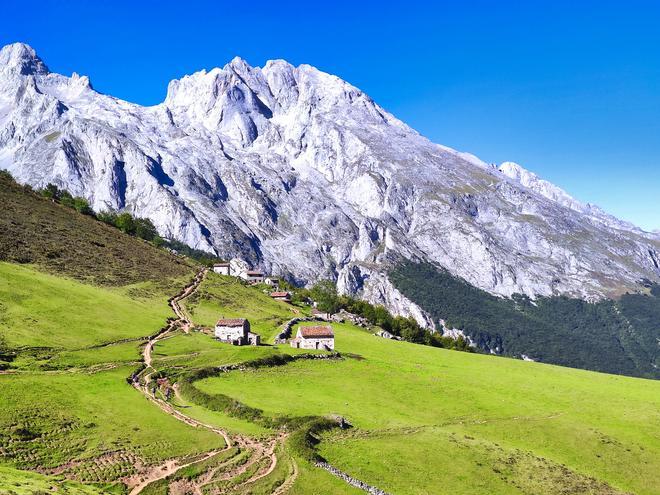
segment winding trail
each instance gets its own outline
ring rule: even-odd
[[[297,464],[295,460],[291,457],[292,472],[282,484],[274,491],[272,495],[283,495],[287,493],[292,487],[299,474]]]
[[[269,464],[264,468],[259,469],[248,478],[231,487],[233,489],[246,486],[271,474],[277,466],[278,460],[275,451],[279,443],[283,442],[287,435],[283,434],[266,442],[260,442],[248,437],[237,435],[232,439],[226,431],[195,419],[181,412],[168,402],[161,399],[150,391],[151,376],[158,371],[152,366],[153,360],[152,355],[154,347],[158,342],[173,337],[178,330],[188,334],[194,326],[190,316],[186,310],[180,303],[185,299],[195,293],[208,273],[208,268],[199,271],[191,283],[169,301],[170,306],[177,318],[169,321],[167,326],[149,338],[142,352],[144,367],[133,379],[132,384],[138,390],[150,401],[155,404],[164,412],[193,427],[206,429],[223,438],[225,447],[207,452],[186,463],[173,458],[158,466],[153,466],[143,473],[123,479],[130,490],[129,495],[138,495],[150,484],[171,476],[182,469],[209,459],[234,447],[252,452],[248,461],[216,478],[217,472],[231,463],[231,459],[211,469],[197,481],[192,482],[194,494],[202,494],[202,487],[217,481],[228,481],[245,473],[254,465],[267,459]],[[293,468],[292,472],[277,489],[274,493],[283,494],[294,484],[298,471],[295,460],[291,459]],[[174,384],[173,389],[176,397],[182,400],[178,386]]]

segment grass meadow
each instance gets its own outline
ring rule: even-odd
[[[357,477],[394,493],[635,493],[651,495],[660,491],[660,382],[616,376],[483,355],[475,355],[380,339],[351,325],[335,325],[337,350],[359,355],[339,361],[298,361],[279,367],[231,373],[197,382],[197,387],[207,393],[223,393],[270,414],[313,415],[342,415],[355,427],[344,434],[330,433],[319,446],[327,460]]]
[[[21,348],[49,348],[57,350],[77,350],[125,339],[137,338],[155,333],[172,314],[167,304],[168,290],[185,285],[187,278],[175,280],[161,288],[153,281],[128,286],[107,288],[94,286],[44,273],[30,266],[0,263],[0,324],[6,329],[3,333],[11,346]]]
[[[279,366],[232,372],[194,382],[205,394],[223,394],[262,411],[265,416],[344,416],[353,427],[347,430],[332,429],[320,436],[316,451],[335,466],[366,482],[395,494],[624,494],[652,495],[660,492],[660,382],[603,374],[498,357],[464,353],[384,339],[349,324],[333,324],[341,360],[298,360]],[[138,365],[143,338],[157,331],[171,314],[166,300],[188,281],[184,277],[119,286],[96,286],[49,274],[32,266],[0,263],[0,318],[5,338],[18,353],[9,370],[0,377],[0,493],[24,494],[57,489],[58,493],[83,494],[122,492],[121,484],[108,482],[133,473],[136,462],[151,464],[173,457],[185,457],[220,447],[223,440],[204,429],[192,428],[165,414],[125,382]],[[267,294],[229,278],[212,275],[186,306],[198,327],[212,326],[218,317],[248,317],[267,345],[238,347],[217,342],[207,333],[178,334],[157,344],[153,350],[154,367],[175,379],[195,370],[283,354],[306,352],[270,343],[282,323],[305,309],[270,300]],[[299,475],[290,492],[295,495],[361,493],[303,458],[289,437],[274,473],[235,493],[267,494],[292,471],[294,459]],[[186,398],[173,398],[173,405],[197,420],[261,439],[277,433],[268,427],[193,403]],[[166,481],[151,485],[145,493],[166,493]],[[62,475],[48,474],[59,465]],[[63,475],[83,482],[66,481]]]

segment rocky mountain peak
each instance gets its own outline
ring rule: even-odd
[[[28,45],[23,43],[15,43],[4,46],[0,51],[0,71],[7,73],[26,75],[46,74],[49,72],[47,67],[37,55],[34,49]]]

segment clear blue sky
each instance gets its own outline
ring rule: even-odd
[[[244,2],[96,1],[4,1],[0,22],[0,44],[21,40],[33,46],[51,69],[68,75],[73,71],[88,75],[96,89],[140,104],[155,104],[163,100],[169,80],[200,69],[222,66],[237,54],[256,66],[271,58],[284,58],[295,64],[308,63],[341,77],[364,90],[388,110],[436,142],[473,153],[488,162],[515,161],[567,190],[580,200],[596,203],[610,212],[650,230],[660,228],[660,6],[658,2],[558,1],[537,2],[489,1],[419,2],[408,0],[396,6],[378,2],[330,2],[315,7],[315,2],[257,1]]]

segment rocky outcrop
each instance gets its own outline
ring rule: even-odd
[[[7,169],[21,182],[41,187],[51,182],[89,199],[95,210],[125,210],[151,219],[164,237],[174,238],[227,259],[242,258],[250,265],[304,284],[323,278],[334,278],[342,291],[357,294],[432,327],[433,322],[389,283],[386,270],[401,259],[426,260],[483,289],[502,296],[518,292],[531,295],[567,294],[591,299],[636,288],[640,279],[660,280],[660,238],[585,205],[513,163],[494,168],[472,156],[430,142],[380,107],[363,92],[336,77],[306,65],[295,67],[283,61],[270,61],[262,68],[252,67],[238,57],[222,68],[196,73],[170,83],[164,103],[146,108],[95,92],[87,77],[52,74],[30,47],[15,43],[0,50],[0,168]]]
[[[325,470],[349,484],[372,495],[389,495],[388,493],[374,486],[370,485],[351,476],[326,462],[317,462],[316,466]]]

